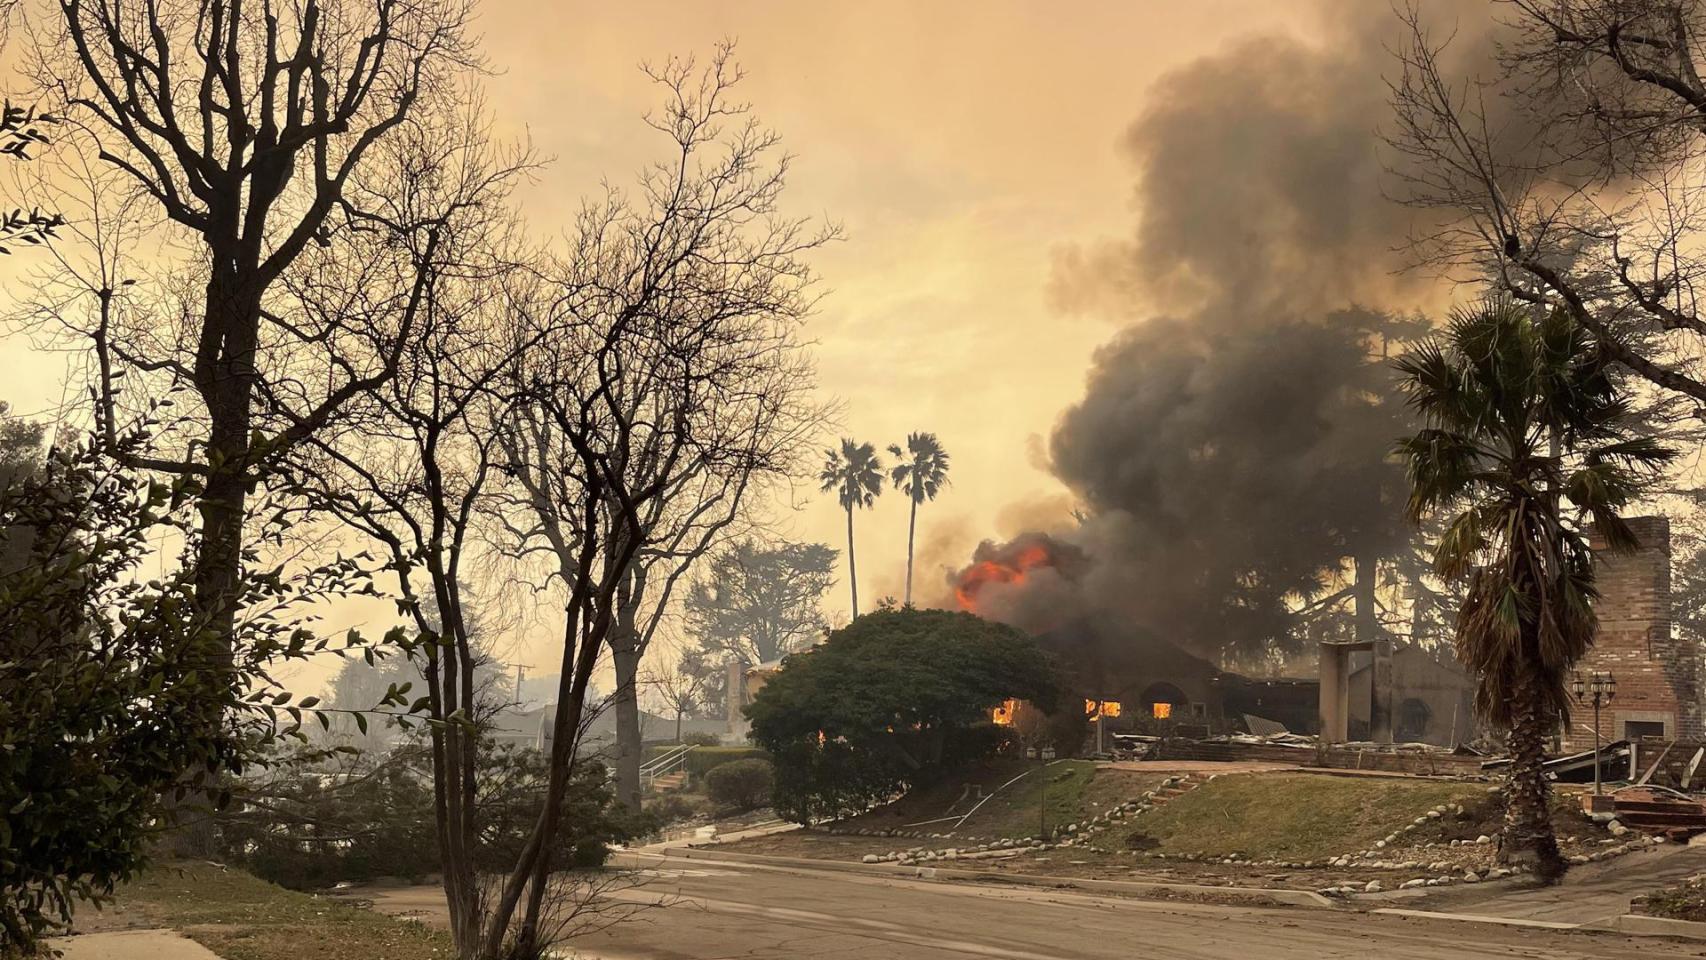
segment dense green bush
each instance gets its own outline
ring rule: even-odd
[[[705,731],[698,731],[685,734],[680,740],[684,744],[698,746],[717,746],[721,744],[720,738],[715,734]]]
[[[1031,638],[1010,627],[965,613],[909,609],[877,611],[857,619],[816,648],[790,656],[746,709],[754,742],[770,751],[777,765],[774,804],[779,814],[802,823],[858,812],[956,766],[994,754],[1007,742],[1004,732],[987,729],[991,708],[1010,698],[1026,699],[1046,711],[1060,698],[1052,662]]]
[[[747,758],[726,763],[713,768],[706,776],[707,793],[713,801],[742,810],[748,810],[764,805],[771,797],[775,780],[773,766],[769,760],[757,758]]]
[[[699,807],[687,797],[671,791],[647,801],[644,806],[645,814],[661,827],[692,818],[700,812]]]
[[[1072,758],[1081,756],[1093,726],[1083,710],[1073,709],[1074,704],[1048,716],[1044,732],[1045,742],[1054,749],[1058,758]]]
[[[234,637],[222,637],[197,613],[193,570],[182,565],[157,571],[159,541],[194,542],[193,486],[185,480],[169,484],[138,477],[122,465],[126,456],[146,453],[146,435],[138,432],[59,450],[21,476],[0,479],[0,956],[32,951],[44,934],[69,922],[78,901],[98,902],[142,868],[162,826],[179,826],[218,799],[219,776],[242,769],[253,751],[300,724],[314,700],[297,702],[273,688],[268,672],[286,660],[299,660],[326,646],[286,618],[299,605],[336,592],[358,576],[349,564],[320,568],[311,582],[275,571],[245,573],[238,600],[246,612]],[[259,538],[277,533],[263,524]],[[255,692],[239,701],[236,690]]]
[[[380,758],[363,758],[338,770],[296,771],[265,784],[250,784],[251,798],[220,820],[220,838],[225,858],[268,880],[293,889],[320,889],[341,881],[359,881],[387,877],[416,878],[440,870],[429,761],[419,746],[410,746]],[[491,747],[482,754],[478,808],[482,832],[475,862],[481,869],[500,870],[512,864],[539,814],[545,785],[545,758],[535,750],[504,745]],[[614,798],[606,768],[588,760],[578,764],[567,794],[554,864],[565,869],[599,867],[608,860],[611,845],[654,831],[659,818],[628,813]]]

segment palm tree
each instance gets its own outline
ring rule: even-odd
[[[826,449],[827,458],[819,477],[824,492],[834,491],[847,514],[848,554],[853,616],[858,617],[857,580],[853,532],[853,512],[856,507],[869,508],[882,490],[882,464],[872,444],[856,442],[849,438],[842,438],[840,450]]]
[[[1465,598],[1456,618],[1454,642],[1460,658],[1477,676],[1476,707],[1491,723],[1506,730],[1512,766],[1499,856],[1506,862],[1527,865],[1549,883],[1565,870],[1548,813],[1548,788],[1542,772],[1544,738],[1568,716],[1567,673],[1591,646],[1596,629],[1594,568],[1584,524],[1590,521],[1611,550],[1632,550],[1636,539],[1620,513],[1660,476],[1674,453],[1651,437],[1631,433],[1627,400],[1610,377],[1606,359],[1592,339],[1560,310],[1537,319],[1527,307],[1496,298],[1454,314],[1442,336],[1429,340],[1397,363],[1403,389],[1425,426],[1395,448],[1407,467],[1411,490],[1406,514],[1413,523],[1438,513],[1446,522],[1435,550],[1435,569],[1443,579],[1467,581]]]
[[[891,472],[891,479],[896,489],[905,491],[910,501],[910,509],[905,594],[905,606],[912,606],[912,590],[914,546],[917,510],[920,503],[934,499],[942,486],[946,485],[950,457],[933,433],[910,433],[907,438],[907,447],[904,452],[899,445],[890,445],[889,452],[899,461]]]

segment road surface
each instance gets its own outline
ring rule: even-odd
[[[1267,908],[1111,898],[1066,891],[988,887],[711,861],[648,857],[639,861],[639,884],[611,894],[634,915],[607,928],[574,938],[572,955],[593,960],[807,960],[964,960],[975,957],[1002,960],[1222,960],[1469,960],[1473,958],[1544,958],[1548,960],[1627,960],[1706,956],[1706,942],[1688,942],[1297,908]],[[355,890],[383,910],[442,923],[442,894],[435,886]]]

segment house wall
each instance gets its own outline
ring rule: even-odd
[[[1454,746],[1473,740],[1477,730],[1473,709],[1472,690],[1466,674],[1452,662],[1445,662],[1419,647],[1413,645],[1396,650],[1391,661],[1394,740],[1427,743],[1442,746]],[[1371,670],[1364,666],[1352,674],[1350,681],[1350,726],[1352,740],[1368,735]]]
[[[1595,608],[1600,622],[1594,646],[1579,667],[1580,672],[1609,671],[1617,681],[1616,697],[1602,709],[1598,730],[1604,739],[1622,739],[1631,720],[1662,724],[1664,739],[1697,739],[1702,736],[1699,646],[1677,636],[1671,621],[1670,532],[1668,518],[1646,517],[1630,520],[1641,546],[1632,554],[1614,555],[1605,550],[1603,539],[1595,532],[1590,539],[1596,553],[1596,575],[1600,598]],[[1575,706],[1565,741],[1574,748],[1592,747],[1593,713],[1590,705]]]

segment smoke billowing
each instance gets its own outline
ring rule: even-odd
[[[1051,295],[1059,309],[1130,317],[1134,322],[1095,355],[1083,398],[1062,415],[1049,442],[1049,467],[1082,504],[1078,523],[1021,537],[1015,544],[1059,543],[1083,554],[1073,570],[1004,578],[978,574],[991,558],[1013,555],[1016,545],[987,544],[956,583],[981,576],[974,608],[1033,630],[1046,630],[1068,612],[1113,626],[1122,642],[1153,635],[1208,655],[1257,654],[1287,640],[1294,598],[1314,593],[1353,556],[1389,555],[1405,536],[1398,513],[1401,476],[1386,455],[1405,425],[1381,354],[1424,330],[1414,311],[1439,297],[1431,280],[1400,272],[1411,212],[1384,196],[1378,131],[1387,121],[1388,48],[1397,25],[1385,5],[1333,6],[1339,31],[1319,47],[1276,37],[1252,40],[1178,69],[1160,81],[1122,141],[1137,173],[1135,230],[1127,240],[1061,254]],[[1458,50],[1484,57],[1485,6],[1461,4]]]

